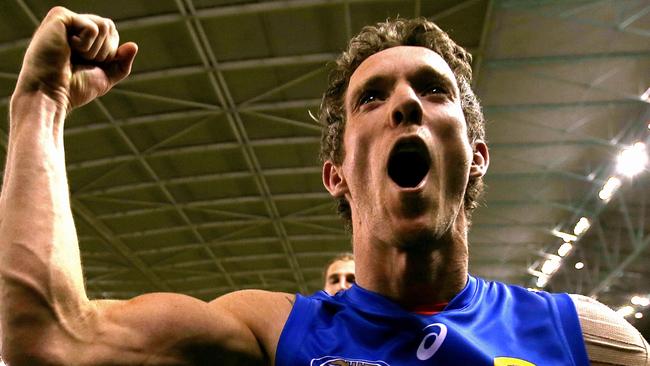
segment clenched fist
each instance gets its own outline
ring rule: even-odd
[[[65,110],[70,110],[85,104],[106,93],[118,82],[129,74],[137,51],[137,44],[129,42],[119,46],[119,35],[112,20],[94,15],[78,14],[62,7],[56,7],[51,9],[36,31],[26,53],[18,80],[15,93],[26,93],[40,91],[52,98]]]

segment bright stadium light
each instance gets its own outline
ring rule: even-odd
[[[575,241],[577,240],[577,236],[567,233],[560,231],[556,229],[554,229],[551,231],[552,235],[553,235],[564,240],[566,242],[570,242]]]
[[[554,256],[552,257],[547,259],[543,264],[541,268],[541,272],[546,275],[550,275],[557,271],[561,265],[561,261],[559,257]]]
[[[589,220],[585,217],[581,217],[574,227],[573,231],[576,236],[579,236],[586,232],[589,228],[591,224]]]
[[[645,101],[650,103],[650,88],[648,88],[645,92],[640,95],[640,100]]]
[[[564,257],[572,250],[573,246],[571,243],[565,242],[559,247],[557,252],[560,257]]]
[[[575,262],[574,268],[578,270],[579,270],[583,269],[585,265],[584,264],[583,262],[577,262],[576,264]]]
[[[634,305],[645,307],[649,305],[650,305],[650,298],[643,296],[633,296],[631,299],[631,303]]]
[[[638,142],[633,145],[622,150],[617,159],[617,171],[625,176],[632,177],[638,174],[644,170],[648,162],[648,156],[645,143]]]
[[[537,278],[536,285],[538,288],[542,288],[545,287],[548,282],[548,277],[546,276],[540,276]]]
[[[634,315],[636,319],[640,319],[643,318],[643,314],[640,312],[636,312],[638,313],[634,313],[636,314]]]
[[[618,177],[612,176],[606,182],[598,194],[600,199],[604,201],[609,201],[613,195],[620,187],[622,183]]]
[[[622,307],[617,310],[617,313],[622,316],[625,317],[632,315],[635,312],[633,307],[628,305]]]

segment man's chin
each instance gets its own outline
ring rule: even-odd
[[[440,240],[443,236],[445,230],[437,227],[432,220],[401,220],[394,228],[393,234],[396,245],[404,249],[412,249],[419,248],[423,249],[439,245]]]

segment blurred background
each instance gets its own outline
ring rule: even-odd
[[[72,113],[67,122],[65,139],[73,209],[79,234],[88,292],[93,298],[126,298],[150,291],[176,291],[207,300],[233,290],[249,288],[308,293],[322,288],[322,267],[334,254],[350,250],[350,239],[336,215],[333,202],[322,186],[318,150],[321,132],[308,113],[317,114],[329,64],[363,26],[394,17],[424,16],[434,21],[474,55],[474,86],[484,105],[491,158],[485,202],[475,214],[470,236],[470,271],[475,275],[532,288],[587,294],[619,311],[649,339],[650,249],[650,193],[648,157],[650,110],[650,0],[462,0],[296,0],[278,1],[222,0],[71,0],[67,1],[1,0],[0,5],[0,116],[0,160],[5,161],[8,104],[29,38],[50,7],[58,5],[115,19],[123,40],[137,41],[140,51],[131,77],[100,99]]]

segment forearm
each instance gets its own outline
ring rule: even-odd
[[[3,326],[7,349],[21,346],[21,342],[30,341],[37,335],[44,335],[43,329],[55,329],[72,337],[79,337],[82,325],[77,322],[87,310],[87,301],[84,289],[77,240],[70,206],[65,167],[62,129],[64,113],[54,100],[37,91],[29,94],[15,94],[11,102],[10,121],[9,149],[3,186],[2,221],[0,225],[0,273],[3,285]]]

